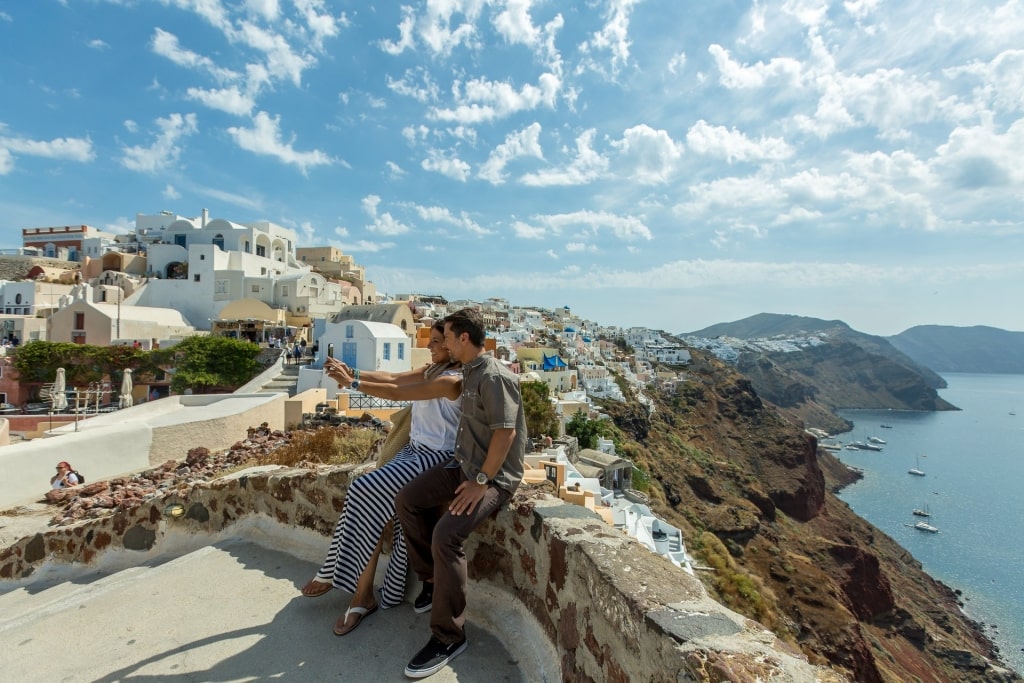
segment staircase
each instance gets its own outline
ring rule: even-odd
[[[267,392],[287,393],[289,397],[295,396],[300,366],[293,364],[283,365],[280,373],[275,377],[264,384],[261,390]]]

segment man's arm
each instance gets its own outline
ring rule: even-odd
[[[499,472],[515,439],[516,432],[515,428],[500,428],[494,430],[488,448],[487,455],[481,470],[493,479]],[[457,487],[454,498],[449,506],[449,511],[454,515],[471,514],[486,492],[489,484],[481,485],[472,480],[468,480],[463,482]]]

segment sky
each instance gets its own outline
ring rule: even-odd
[[[859,331],[889,336],[919,324],[1024,328],[1024,1],[925,0],[690,2],[672,0],[438,0],[406,3],[333,0],[35,0],[0,4],[0,249],[21,246],[21,228],[86,224],[119,234],[132,230],[135,214],[173,213],[246,222],[266,219],[298,231],[300,246],[334,245],[355,258],[382,294],[438,293],[450,299],[503,297],[513,304],[562,308],[607,325],[645,326],[678,334],[764,312],[843,320]]]

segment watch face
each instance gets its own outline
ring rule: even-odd
[[[476,481],[478,484],[485,485],[488,483],[488,478],[483,472],[479,472],[476,477]]]

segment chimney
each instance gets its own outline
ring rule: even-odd
[[[207,208],[202,208],[202,217],[201,228],[205,228],[209,220],[209,212]]]

